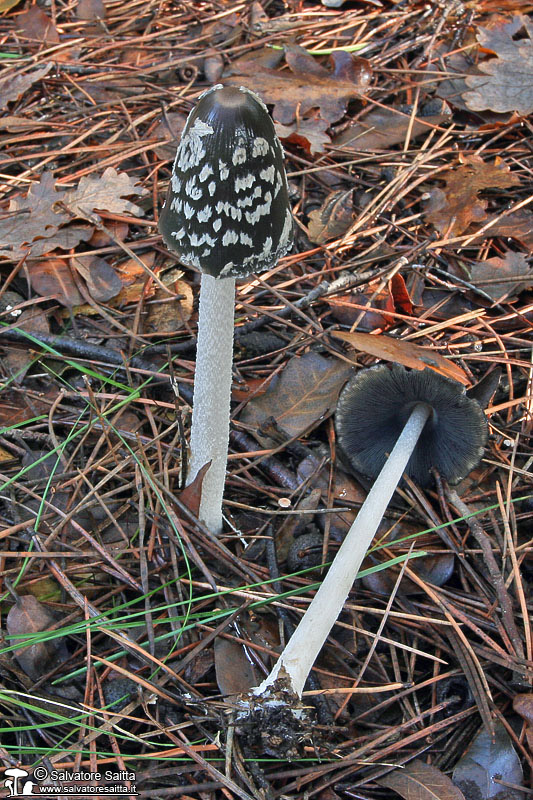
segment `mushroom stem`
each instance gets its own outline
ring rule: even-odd
[[[228,452],[233,352],[234,324],[235,278],[217,279],[203,272],[201,279],[195,378],[194,384],[192,425],[190,443],[191,456],[188,478],[189,485],[204,465],[211,462],[202,483],[199,517],[212,532],[220,533],[222,529],[222,504]]]
[[[254,690],[254,694],[261,695],[273,684],[283,667],[295,693],[301,697],[306,679],[330,631],[342,610],[363,559],[400,479],[405,471],[409,460],[431,411],[427,403],[417,403],[383,468],[378,476],[336,555],[319,589],[268,677]]]

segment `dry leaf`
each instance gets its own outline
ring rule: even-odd
[[[489,228],[486,235],[491,236],[496,236],[509,237],[518,241],[529,250],[533,252],[533,212],[527,209],[521,209],[503,217]]]
[[[446,377],[457,381],[467,386],[469,381],[463,370],[453,362],[445,358],[437,352],[409,342],[387,336],[353,332],[332,331],[331,335],[344,341],[360,351],[384,360],[404,365],[421,371],[427,367]]]
[[[216,637],[214,644],[214,655],[216,679],[220,693],[226,697],[247,692],[257,685],[258,680],[253,667],[246,655],[243,645],[230,639]]]
[[[32,595],[24,595],[19,597],[16,604],[10,610],[7,617],[6,626],[9,634],[19,636],[28,633],[27,639],[32,638],[31,634],[47,630],[55,623],[54,615]],[[33,680],[37,680],[54,666],[68,658],[68,653],[65,645],[59,637],[45,642],[41,641],[17,649],[13,653],[20,666]],[[19,643],[22,639],[18,638],[13,640],[13,644]]]
[[[145,298],[154,296],[156,289],[155,285],[151,282],[148,283],[149,274],[136,259],[131,258],[120,263],[117,267],[117,272],[122,282],[123,288],[117,297],[113,300],[113,305],[121,306],[131,303],[138,302],[143,295]],[[140,260],[151,270],[155,260],[155,251],[150,251],[139,256]]]
[[[154,151],[158,157],[163,160],[172,160],[175,158],[178,141],[183,130],[187,118],[185,114],[177,112],[167,112],[150,133],[150,138],[156,138],[157,141],[166,140],[167,144],[160,144],[153,147]]]
[[[336,239],[346,234],[352,224],[354,219],[353,196],[353,189],[335,191],[328,196],[320,208],[310,212],[309,217],[308,232],[310,241],[315,243],[322,244],[332,239]]]
[[[122,290],[122,282],[116,272],[106,260],[97,256],[91,255],[85,255],[81,256],[74,256],[72,260],[73,265],[77,272],[83,276],[90,294],[95,301],[105,303],[117,295]]]
[[[146,190],[136,185],[136,181],[124,172],[118,172],[112,167],[108,167],[101,176],[88,175],[81,178],[77,188],[65,193],[62,203],[76,216],[90,218],[94,210],[103,210],[117,214],[127,213],[137,216],[143,216],[144,212],[140,207],[123,198],[134,195],[138,196],[146,194]]]
[[[44,44],[48,46],[58,44],[60,40],[59,34],[51,18],[40,8],[35,4],[27,10],[17,15],[17,25],[20,26],[20,32],[23,37],[36,42],[39,46]]]
[[[529,265],[524,255],[518,252],[508,251],[504,258],[494,257],[482,262],[474,262],[469,268],[471,283],[485,292],[495,301],[507,300],[516,297],[525,289],[530,287],[533,283],[533,270]]]
[[[30,281],[33,289],[41,296],[55,299],[63,305],[70,307],[77,306],[84,302],[83,297],[79,291],[74,277],[66,259],[51,258],[46,260],[27,262],[27,267]]]
[[[489,109],[495,112],[501,113],[514,111],[522,115],[527,115],[533,112],[533,24],[524,16],[515,16],[510,23],[500,28],[479,28],[477,38],[480,46],[495,53],[497,57],[477,65],[484,75],[471,75],[466,78],[466,83],[470,90],[463,94],[467,107],[475,111]],[[517,38],[516,34],[523,30],[527,33],[527,38]]]
[[[144,327],[146,333],[172,334],[182,328],[190,320],[193,310],[193,292],[191,286],[182,280],[169,281],[167,274],[163,274],[162,281],[177,296],[173,297],[160,288],[156,288],[153,296],[146,305],[147,311],[147,316]],[[180,269],[174,272],[182,274]]]
[[[520,183],[518,176],[510,173],[509,168],[505,163],[496,161],[492,164],[487,163],[478,155],[462,156],[462,163],[454,169],[447,170],[443,175],[446,185],[444,189],[433,189],[430,193],[430,198],[425,210],[425,216],[439,231],[456,236],[464,232],[472,222],[480,222],[486,219],[486,201],[479,198],[478,193],[485,189],[506,188]]]
[[[298,117],[291,125],[283,125],[280,123],[275,123],[276,132],[278,136],[282,141],[297,145],[303,148],[308,154],[313,155],[324,151],[325,145],[331,143],[331,139],[325,132],[329,126],[327,122],[318,118],[303,118]]]
[[[210,461],[200,469],[193,481],[184,488],[179,495],[180,501],[197,517],[199,513],[203,480],[207,471],[211,465],[211,461]]]
[[[455,786],[450,779],[434,766],[428,765],[417,759],[376,780],[377,784],[393,790],[406,800],[465,800],[465,797],[460,789]]]
[[[0,109],[5,108],[8,103],[17,100],[35,83],[47,75],[54,64],[49,63],[40,68],[19,74],[14,76],[9,73],[0,80]],[[17,3],[13,3],[7,7],[11,7]],[[5,10],[0,5],[0,11]]]
[[[78,0],[76,8],[76,15],[78,19],[89,21],[97,21],[105,18],[106,14],[105,4],[100,0]]]
[[[493,740],[489,731],[483,727],[475,737],[466,753],[455,766],[452,777],[455,784],[467,793],[467,797],[474,797],[478,800],[487,800],[494,797],[509,800],[523,800],[523,793],[518,789],[505,787],[494,781],[500,778],[511,784],[521,787],[523,780],[523,773],[520,761],[511,739],[502,723],[496,720],[494,724],[495,735]]]
[[[304,49],[296,45],[286,45],[286,60],[292,72],[269,69],[257,70],[256,62],[241,62],[241,74],[231,76],[225,80],[230,84],[246,86],[259,94],[266,103],[274,104],[273,116],[279,122],[288,125],[298,116],[304,116],[311,108],[319,108],[321,117],[329,123],[335,122],[343,116],[349,100],[362,94],[370,82],[371,74],[370,68],[365,59],[359,59],[341,50],[335,51],[332,55],[333,70],[329,71]]]
[[[405,141],[408,130],[410,130],[410,140],[414,140],[430,131],[450,118],[445,114],[436,114],[428,116],[416,116],[411,126],[411,116],[407,113],[400,113],[394,109],[376,108],[361,119],[344,130],[333,141],[334,147],[357,152],[369,152],[379,150],[386,150],[392,146]]]
[[[248,403],[239,420],[255,429],[259,427],[272,416],[280,428],[290,437],[297,436],[335,409],[339,392],[351,373],[351,368],[339,360],[330,360],[311,351],[302,356],[291,358],[282,372],[273,378],[266,392]]]

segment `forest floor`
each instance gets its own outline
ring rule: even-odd
[[[166,0],[0,0],[0,355],[0,758],[11,782],[20,766],[37,786],[54,785],[54,771],[93,773],[77,783],[117,785],[140,797],[215,800],[226,798],[405,798],[409,800],[520,800],[533,792],[533,656],[530,624],[533,538],[532,441],[533,214],[532,205],[533,3],[523,0],[467,2],[338,2],[336,9],[305,0],[186,2]],[[295,230],[295,247],[272,271],[238,282],[231,438],[221,537],[197,521],[198,486],[183,492],[194,373],[199,276],[167,251],[157,227],[180,132],[200,92],[217,82],[250,87],[268,104],[284,147]],[[441,480],[424,489],[409,480],[396,494],[338,622],[315,665],[305,698],[317,718],[292,759],[253,748],[245,721],[235,727],[235,698],[260,682],[307,605],[367,493],[369,482],[351,472],[339,456],[333,417],[339,393],[348,376],[376,363],[398,363],[417,370],[430,366],[482,395],[491,433],[480,464],[452,490]]]

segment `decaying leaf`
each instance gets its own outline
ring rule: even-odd
[[[308,229],[310,242],[322,244],[327,241],[341,237],[346,234],[352,224],[354,218],[353,197],[353,189],[335,191],[328,196],[320,208],[310,212]]]
[[[216,679],[220,693],[226,697],[247,692],[257,685],[257,676],[242,644],[233,640],[220,637],[216,637],[214,644],[214,656]]]
[[[409,131],[410,140],[415,140],[445,122],[450,117],[445,114],[435,114],[428,116],[416,116],[411,126],[411,116],[406,112],[401,113],[394,109],[382,108],[375,108],[363,118],[352,124],[338,135],[333,141],[334,147],[357,152],[369,152],[387,149],[392,146],[404,142]]]
[[[493,797],[508,800],[522,800],[524,794],[518,789],[509,788],[509,783],[522,787],[523,775],[521,763],[510,737],[502,723],[496,720],[495,725],[495,737],[493,741],[489,731],[483,727],[474,739],[467,752],[456,765],[452,777],[454,783],[470,797],[474,797],[478,800],[488,800]],[[507,782],[507,786],[497,783],[495,779],[502,779]]]
[[[455,380],[467,386],[469,381],[465,373],[458,365],[442,356],[437,352],[409,342],[387,336],[353,332],[333,331],[330,334],[346,342],[358,350],[381,359],[394,362],[418,370],[429,368],[448,378]]]
[[[465,800],[465,797],[460,789],[456,787],[448,777],[435,767],[416,759],[403,767],[399,768],[376,780],[379,785],[393,790],[406,800],[445,800]]]
[[[300,357],[292,357],[280,376],[275,376],[264,394],[248,403],[240,418],[242,422],[256,429],[272,416],[280,428],[290,437],[299,435],[335,408],[339,392],[351,373],[351,367],[339,360],[330,360],[311,351]]]
[[[56,258],[51,258],[44,260],[27,262],[27,268],[32,288],[43,297],[54,298],[63,305],[70,307],[77,306],[84,302],[83,297],[79,290],[67,260]]]
[[[525,247],[533,252],[533,213],[528,209],[522,208],[503,217],[488,229],[487,235],[494,236],[510,237],[518,241]]]
[[[246,86],[260,95],[264,101],[274,105],[274,119],[288,126],[297,116],[304,116],[311,108],[319,108],[321,117],[329,123],[335,122],[342,117],[345,112],[348,101],[361,95],[370,83],[371,71],[368,62],[364,59],[356,58],[342,50],[335,50],[331,57],[333,68],[330,72],[304,49],[295,45],[286,45],[286,60],[292,72],[269,69],[258,71],[255,62],[240,62],[241,74],[233,74],[226,79],[228,83]]]
[[[325,132],[329,126],[327,122],[318,118],[313,117],[311,118],[298,118],[290,125],[275,124],[276,131],[279,138],[283,141],[298,145],[311,155],[325,151],[325,145],[331,143],[330,137]]]
[[[91,296],[95,301],[105,303],[117,295],[122,290],[122,282],[113,267],[103,258],[93,255],[82,255],[72,257],[73,268],[84,278]]]
[[[141,208],[125,198],[129,196],[144,194],[144,190],[135,185],[135,181],[125,173],[120,173],[109,167],[101,176],[84,176],[76,188],[66,191],[56,185],[52,173],[44,171],[39,182],[31,185],[26,196],[14,198],[10,204],[8,213],[0,221],[0,255],[17,258],[25,254],[30,246],[34,257],[58,248],[69,249],[90,238],[93,229],[78,223],[68,224],[74,217],[91,218],[95,209],[116,213],[129,213],[140,217],[144,213]]]
[[[143,195],[147,192],[136,184],[136,180],[132,178],[125,172],[118,172],[112,167],[108,167],[101,176],[95,176],[91,175],[82,177],[76,189],[66,192],[62,202],[75,216],[84,217],[91,216],[93,212],[98,209],[117,214],[128,213],[137,216],[143,216],[144,212],[140,207],[126,199],[129,196],[138,196]]]
[[[28,71],[14,76],[10,74],[0,79],[0,109],[5,108],[8,103],[17,100],[35,83],[47,75],[53,65],[51,62],[37,69]],[[16,3],[12,2],[10,7]],[[11,0],[6,1],[11,3]]]
[[[529,750],[533,755],[533,693],[516,695],[513,700],[513,710],[522,717],[527,722],[526,734],[526,738]]]
[[[54,615],[32,595],[21,595],[8,614],[6,624],[7,630],[10,635],[19,637],[27,634],[25,641],[32,638],[32,634],[48,630],[55,622]],[[64,642],[59,637],[45,641],[38,641],[15,650],[14,655],[20,666],[33,680],[37,680],[59,662],[66,660],[68,653]],[[21,638],[13,639],[13,644],[19,643]]]
[[[469,268],[470,274],[470,282],[485,292],[495,301],[506,300],[516,297],[525,289],[530,287],[533,283],[533,270],[522,253],[508,251],[503,258],[494,257],[482,262],[473,262]]]
[[[185,325],[190,320],[193,310],[193,294],[191,286],[182,280],[169,280],[170,276],[166,274],[161,276],[164,283],[175,295],[174,297],[160,288],[156,288],[153,297],[147,303],[147,316],[145,324],[145,332],[162,334],[167,333],[174,333]],[[177,274],[182,274],[181,270],[175,270]]]
[[[478,193],[485,189],[507,188],[519,184],[520,180],[517,175],[511,173],[508,166],[503,162],[496,161],[492,164],[486,163],[479,155],[461,156],[461,163],[455,168],[446,171],[443,175],[446,184],[444,189],[433,189],[430,193],[430,198],[425,210],[426,219],[441,232],[456,236],[461,234],[474,222],[480,222],[486,219],[487,202],[478,197]]]
[[[41,46],[45,44],[49,46],[60,42],[59,34],[51,18],[40,8],[36,4],[24,11],[17,16],[17,24],[23,37],[32,40]]]
[[[159,141],[166,140],[166,144],[159,144],[154,147],[154,151],[158,157],[164,160],[173,160],[176,154],[177,144],[187,118],[185,114],[178,112],[169,112],[160,120],[151,132],[151,138],[155,138]]]
[[[477,65],[484,74],[467,76],[466,82],[470,90],[462,94],[466,104],[471,110],[478,111],[488,109],[500,113],[515,111],[522,115],[529,115],[533,110],[533,24],[526,16],[516,16],[504,27],[480,28],[477,35],[480,46],[495,53],[497,57]],[[516,36],[522,29],[526,34],[526,38],[520,38]]]

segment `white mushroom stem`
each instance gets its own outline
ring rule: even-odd
[[[218,279],[203,273],[201,279],[196,362],[193,399],[193,408],[190,447],[191,453],[188,480],[189,485],[204,465],[211,462],[202,484],[199,518],[214,534],[222,531],[222,506],[229,441],[230,409],[232,374],[234,327],[235,278]]]
[[[257,695],[263,695],[276,679],[281,668],[285,669],[285,677],[289,678],[295,693],[301,697],[306,679],[319,653],[342,609],[367,551],[398,483],[402,476],[431,410],[427,404],[418,403],[414,408],[390,455],[372,487],[355,520],[347,534],[332,563],[323,582],[268,677],[253,692]]]

